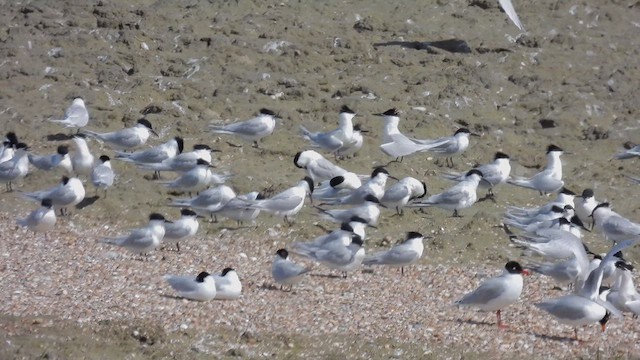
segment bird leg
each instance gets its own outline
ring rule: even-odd
[[[460,218],[463,216],[459,215],[459,214],[456,208],[453,213],[452,217],[460,217]]]
[[[508,328],[508,325],[502,323],[501,318],[501,310],[497,310],[496,314],[497,316],[497,326],[502,329]]]

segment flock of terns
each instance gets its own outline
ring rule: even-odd
[[[338,127],[330,132],[313,132],[301,125],[301,133],[312,149],[294,154],[293,165],[306,171],[306,176],[294,186],[268,198],[255,191],[239,195],[225,183],[233,175],[212,172],[211,147],[197,143],[191,152],[184,152],[184,142],[179,136],[157,146],[139,150],[155,132],[150,122],[143,117],[132,127],[105,133],[81,129],[89,123],[89,115],[82,98],[75,98],[62,119],[52,121],[79,131],[72,139],[75,146],[73,153],[63,144],[55,154],[36,155],[12,132],[7,134],[0,152],[0,180],[12,191],[12,184],[27,175],[30,165],[45,172],[60,168],[66,172],[58,185],[46,190],[19,193],[21,198],[40,202],[40,207],[16,222],[34,231],[48,233],[56,224],[56,212],[63,216],[86,197],[82,176],[106,196],[116,177],[108,155],[94,158],[85,139],[94,139],[111,147],[117,160],[133,164],[142,171],[153,171],[157,180],[162,172],[178,173],[173,181],[157,181],[168,189],[197,195],[174,200],[168,205],[181,208],[181,218],[171,222],[158,212],[150,214],[148,224],[120,237],[104,238],[100,242],[124,248],[140,256],[172,243],[180,251],[179,242],[196,235],[201,217],[225,217],[241,223],[251,221],[264,212],[284,219],[287,224],[303,207],[308,196],[322,218],[340,224],[338,228],[307,242],[296,242],[276,251],[271,270],[274,281],[290,289],[312,269],[293,262],[289,254],[295,254],[341,272],[344,277],[362,266],[385,265],[403,269],[419,261],[423,254],[425,235],[409,230],[404,240],[387,250],[367,255],[363,246],[367,227],[376,227],[382,207],[402,215],[404,208],[438,207],[458,216],[478,201],[477,191],[479,187],[488,189],[485,198],[493,200],[493,189],[506,183],[535,190],[543,194],[557,193],[556,199],[536,208],[509,207],[504,216],[503,225],[513,245],[524,249],[525,254],[539,257],[524,265],[509,260],[500,276],[486,280],[455,304],[497,312],[497,326],[504,327],[500,311],[518,300],[523,288],[523,277],[532,271],[552,277],[559,285],[572,289],[564,296],[545,300],[535,305],[563,323],[576,327],[597,322],[604,328],[610,317],[628,313],[634,316],[640,315],[640,296],[633,285],[631,264],[624,259],[621,251],[634,244],[640,233],[640,225],[613,211],[608,203],[595,200],[593,189],[586,189],[578,196],[567,188],[562,178],[562,149],[555,145],[547,146],[547,165],[531,178],[511,177],[510,157],[497,151],[493,161],[461,173],[449,171],[442,175],[455,184],[441,193],[428,196],[425,182],[412,177],[396,179],[383,167],[376,167],[370,175],[355,174],[322,156],[319,151],[330,153],[344,160],[362,148],[362,131],[352,123],[356,113],[345,105],[340,109]],[[463,127],[452,135],[434,139],[417,139],[406,136],[399,130],[400,114],[393,108],[377,115],[383,119],[381,151],[396,161],[418,153],[427,153],[444,159],[447,166],[454,167],[453,159],[468,149],[471,132]],[[214,299],[237,299],[242,294],[242,285],[235,269],[226,268],[219,274],[200,273],[196,276],[165,275],[166,281],[180,297],[203,301]],[[259,146],[262,139],[272,134],[276,126],[277,113],[262,108],[255,118],[225,125],[210,125],[210,132],[235,136]],[[613,245],[608,254],[593,254],[582,241],[582,233],[589,224]],[[637,156],[634,148],[615,156],[621,159]],[[397,181],[387,188],[388,178]]]

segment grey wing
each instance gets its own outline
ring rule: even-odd
[[[140,139],[137,133],[134,129],[130,128],[104,134],[98,137],[106,141],[111,142],[118,145],[122,147],[134,147],[139,145]]]
[[[604,231],[612,234],[621,236],[630,235],[640,235],[640,225],[636,224],[625,218],[621,216],[612,216],[602,225]]]
[[[198,184],[199,180],[197,175],[193,173],[189,172],[185,173],[180,177],[174,181],[168,184],[167,183],[167,187],[172,188],[190,188],[195,186]]]
[[[418,255],[416,252],[411,249],[401,245],[400,245],[391,249],[384,254],[381,259],[381,263],[390,265],[394,265],[405,264],[414,261]]]
[[[315,258],[320,261],[340,266],[350,264],[353,255],[349,249],[340,244],[336,246],[330,246],[324,249],[321,249],[315,252]]]
[[[392,135],[392,141],[381,145],[380,146],[381,149],[390,156],[395,157],[400,157],[410,155],[420,150],[420,146],[415,143],[402,135],[396,134]]]
[[[46,209],[38,209],[33,211],[24,219],[22,219],[18,220],[18,224],[22,225],[23,226],[32,226],[37,225],[40,220],[44,217],[48,210]]]
[[[330,161],[324,158],[322,158],[315,161],[315,162],[317,166],[318,172],[329,174],[332,174],[329,176],[333,177],[346,172],[344,169],[334,164]]]
[[[454,140],[456,139],[450,138],[442,138],[442,143],[441,143],[430,148],[429,151],[437,153],[452,153],[456,151],[457,149],[457,141]]]
[[[469,195],[467,191],[457,187],[453,187],[440,194],[435,195],[426,200],[426,203],[439,204],[447,204],[454,205],[467,198]]]
[[[167,151],[161,148],[155,148],[149,149],[136,154],[133,154],[130,158],[134,161],[138,163],[160,163],[167,159],[168,159]]]
[[[76,198],[76,195],[73,190],[65,186],[62,186],[57,188],[48,195],[52,200],[54,204],[65,204],[73,202]]]
[[[502,281],[500,279],[502,278],[491,278],[481,284],[477,289],[470,293],[466,295],[456,303],[463,305],[466,304],[485,304],[496,298],[500,296],[504,290],[504,286]]]
[[[502,177],[498,167],[491,164],[486,164],[476,168],[483,174],[483,178],[487,181],[493,185],[495,185],[499,182]]]
[[[329,150],[334,151],[338,149],[343,146],[343,141],[338,137],[334,135],[336,135],[333,131],[328,133],[317,133],[308,137],[318,145]]]
[[[113,184],[115,176],[114,172],[109,168],[105,166],[98,166],[93,169],[92,175],[92,182],[95,186],[101,184],[106,186],[110,186]]]
[[[269,125],[263,121],[258,118],[253,119],[241,122],[230,124],[223,127],[219,129],[230,132],[247,135],[253,135],[262,133],[269,130]]]
[[[37,168],[43,170],[49,170],[53,168],[56,164],[53,163],[53,158],[49,155],[37,156],[39,155],[28,155],[29,160],[31,164],[35,166]]]
[[[289,278],[297,276],[308,272],[308,269],[302,266],[296,264],[289,261],[280,261],[273,266],[272,273],[273,278],[277,281],[285,280]]]
[[[153,245],[154,241],[152,235],[148,229],[135,229],[125,238],[120,241],[118,245],[134,249],[145,249]]]
[[[173,289],[179,292],[192,292],[197,290],[197,285],[193,278],[188,276],[182,276],[168,275],[164,278],[170,285]]]
[[[589,301],[589,300],[570,295],[550,300],[535,304],[536,307],[540,308],[561,319],[570,320],[577,320],[582,318],[586,315],[584,306],[579,306],[582,300]]]
[[[299,205],[301,201],[303,201],[302,197],[291,193],[287,191],[279,194],[269,199],[263,200],[258,204],[263,204],[259,207],[266,209],[274,211],[283,211],[292,209]]]
[[[410,196],[409,190],[405,184],[397,183],[392,186],[386,190],[381,200],[382,203],[389,202],[394,202],[399,201],[405,197]]]
[[[180,223],[165,223],[165,234],[164,239],[171,239],[182,238],[190,234],[190,229]]]

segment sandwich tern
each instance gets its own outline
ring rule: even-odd
[[[83,127],[87,126],[89,119],[89,114],[87,110],[83,99],[79,97],[73,98],[73,100],[71,105],[67,108],[65,112],[64,119],[58,120],[50,120],[48,121],[59,123],[65,126],[65,128],[78,128],[78,130]]]
[[[265,137],[272,134],[275,128],[276,121],[274,120],[278,117],[275,112],[265,108],[261,108],[257,116],[248,120],[233,123],[225,125],[219,125],[209,124],[209,130],[214,133],[227,134],[237,136],[246,141],[253,142],[253,146],[257,148],[260,141]]]
[[[100,163],[94,167],[91,173],[91,181],[95,188],[96,186],[96,194],[99,188],[100,189],[104,190],[104,194],[106,199],[107,193],[107,189],[113,185],[115,178],[115,174],[113,170],[111,164],[110,159],[107,155],[103,155],[99,157]]]
[[[144,118],[140,118],[133,127],[126,128],[112,132],[100,133],[83,129],[83,133],[102,142],[107,144],[112,148],[116,150],[128,150],[136,148],[145,144],[151,133],[158,136],[149,121]]]
[[[289,258],[289,253],[285,248],[277,250],[277,251],[272,263],[271,273],[274,281],[280,284],[282,290],[284,286],[289,286],[289,291],[291,291],[294,284],[299,282],[304,274],[308,273],[311,269],[294,263]]]
[[[206,272],[199,273],[195,279],[190,276],[186,276],[166,275],[163,277],[169,284],[179,295],[181,297],[192,300],[201,301],[208,301],[214,299],[216,295],[216,284],[213,276]]]

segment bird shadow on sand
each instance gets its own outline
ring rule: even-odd
[[[392,41],[376,43],[373,44],[374,48],[388,46],[399,46],[406,49],[424,50],[431,54],[437,54],[441,53],[441,50],[451,53],[456,53],[469,54],[474,51],[465,40],[457,39],[445,39],[447,40],[429,41]],[[480,53],[490,53],[511,52],[511,50],[504,48],[494,48],[478,47],[474,50]]]
[[[162,294],[159,296],[166,298],[176,300],[184,300],[185,298],[174,295],[168,294]]]
[[[491,322],[484,321],[480,321],[469,319],[465,320],[461,319],[456,319],[455,322],[459,324],[479,325],[483,326],[492,327],[496,327],[496,324]]]
[[[46,136],[46,140],[49,141],[66,141],[70,140],[74,138],[74,135],[72,134],[68,134],[58,133],[56,134],[50,134]]]
[[[566,336],[549,335],[536,333],[537,332],[528,332],[528,334],[544,340],[549,340],[561,342],[571,342],[576,341],[574,338]]]
[[[347,279],[342,276],[343,275],[331,274],[324,274],[310,273],[309,276],[316,277],[320,277],[336,279]]]
[[[91,197],[86,197],[79,203],[75,206],[77,210],[78,209],[83,209],[94,204],[99,198],[100,197],[96,195]]]

